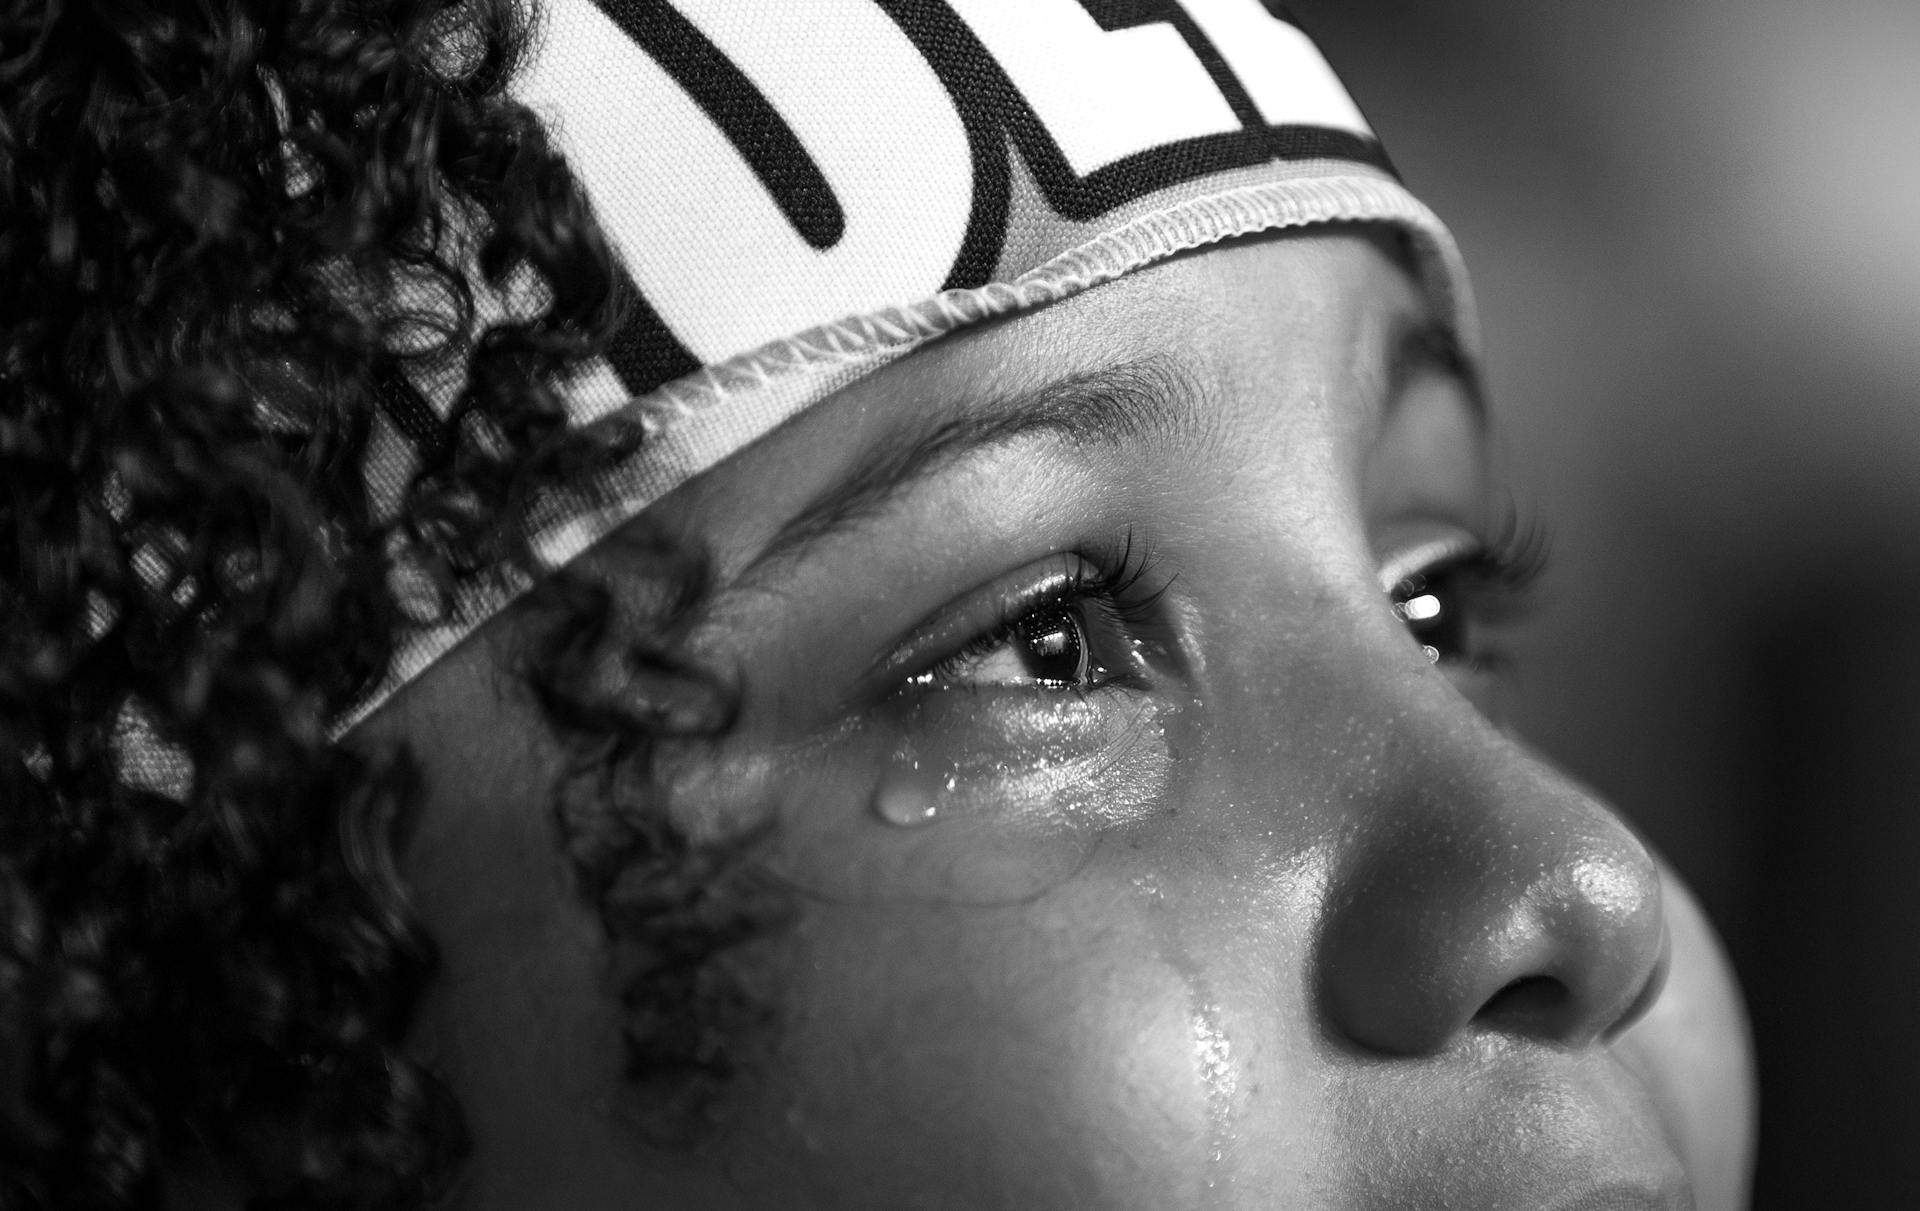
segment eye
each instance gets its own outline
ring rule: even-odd
[[[1089,607],[1085,602],[1048,601],[1001,628],[997,633],[976,641],[913,681],[922,685],[988,687],[1031,686],[1048,689],[1088,689],[1104,680],[1105,670],[1092,659],[1092,644],[1082,612]]]
[[[1468,610],[1459,575],[1453,570],[1444,568],[1428,573],[1418,573],[1400,580],[1391,593],[1394,613],[1407,627],[1431,663],[1468,661],[1471,657]]]
[[[1480,669],[1499,662],[1482,633],[1525,613],[1529,603],[1529,589],[1545,567],[1546,540],[1540,527],[1509,516],[1496,539],[1488,544],[1461,531],[1424,543],[1387,562],[1382,571],[1391,606],[1431,663]]]
[[[1116,683],[1146,689],[1161,661],[1177,669],[1179,640],[1157,602],[1173,578],[1149,573],[1150,553],[1129,534],[1110,547],[1058,554],[1008,574],[963,597],[936,615],[875,665],[875,683],[920,690],[939,689],[1062,691],[1090,692]]]

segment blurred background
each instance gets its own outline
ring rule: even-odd
[[[1758,1043],[1763,1106],[1755,1208],[1914,1207],[1920,1184],[1920,596],[1920,2],[1905,0],[1524,3],[1519,0],[1297,0],[1292,7],[1347,79],[1412,187],[1447,219],[1463,245],[1481,298],[1490,381],[1521,494],[1551,526],[1555,550],[1539,613],[1517,639],[1516,728],[1614,801],[1693,883],[1723,933],[1743,977]]]

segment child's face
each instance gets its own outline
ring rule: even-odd
[[[1019,319],[948,340],[869,377],[692,483],[648,516],[710,552],[717,581],[691,645],[743,682],[739,723],[723,741],[663,747],[658,774],[681,826],[702,837],[771,817],[763,863],[797,906],[792,924],[729,953],[725,983],[766,1011],[744,1040],[720,1128],[694,1155],[668,1161],[639,1142],[646,1113],[621,1075],[617,964],[556,849],[538,716],[502,676],[511,627],[459,651],[365,728],[418,742],[431,791],[406,867],[446,961],[424,1034],[473,1121],[470,1206],[532,1207],[1671,1208],[1738,1203],[1750,1099],[1736,995],[1693,903],[1609,810],[1485,719],[1484,580],[1472,569],[1503,523],[1479,404],[1450,367],[1422,294],[1370,237],[1328,234],[1243,242],[1148,269]],[[591,557],[619,584],[617,550]]]

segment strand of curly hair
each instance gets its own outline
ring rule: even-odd
[[[533,118],[502,92],[526,35],[506,0],[4,0],[0,24],[0,481],[0,1207],[160,1207],[166,1174],[232,1172],[258,1208],[419,1207],[443,1193],[463,1154],[459,1115],[443,1089],[399,1048],[433,960],[386,856],[416,788],[404,752],[357,756],[326,742],[325,723],[379,679],[404,615],[389,577],[396,544],[422,555],[443,597],[504,561],[527,563],[521,507],[545,481],[577,479],[622,451],[566,429],[555,383],[609,340],[619,305],[610,257],[578,189]],[[373,508],[361,468],[383,407],[420,377],[453,372],[465,386],[426,439],[394,520]],[[128,757],[129,735],[143,729],[191,758],[187,785],[157,788]],[[539,298],[531,316],[479,323],[465,253],[476,241],[480,280]]]

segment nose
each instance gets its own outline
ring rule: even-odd
[[[1494,1031],[1567,1047],[1582,1047],[1619,1032],[1651,1004],[1665,975],[1667,945],[1658,869],[1646,849],[1603,804],[1502,737],[1487,734],[1470,761],[1443,754],[1402,766],[1409,772],[1361,806],[1335,876],[1316,959],[1322,1003],[1332,1028],[1363,1050],[1392,1055],[1434,1054],[1472,1030]]]

